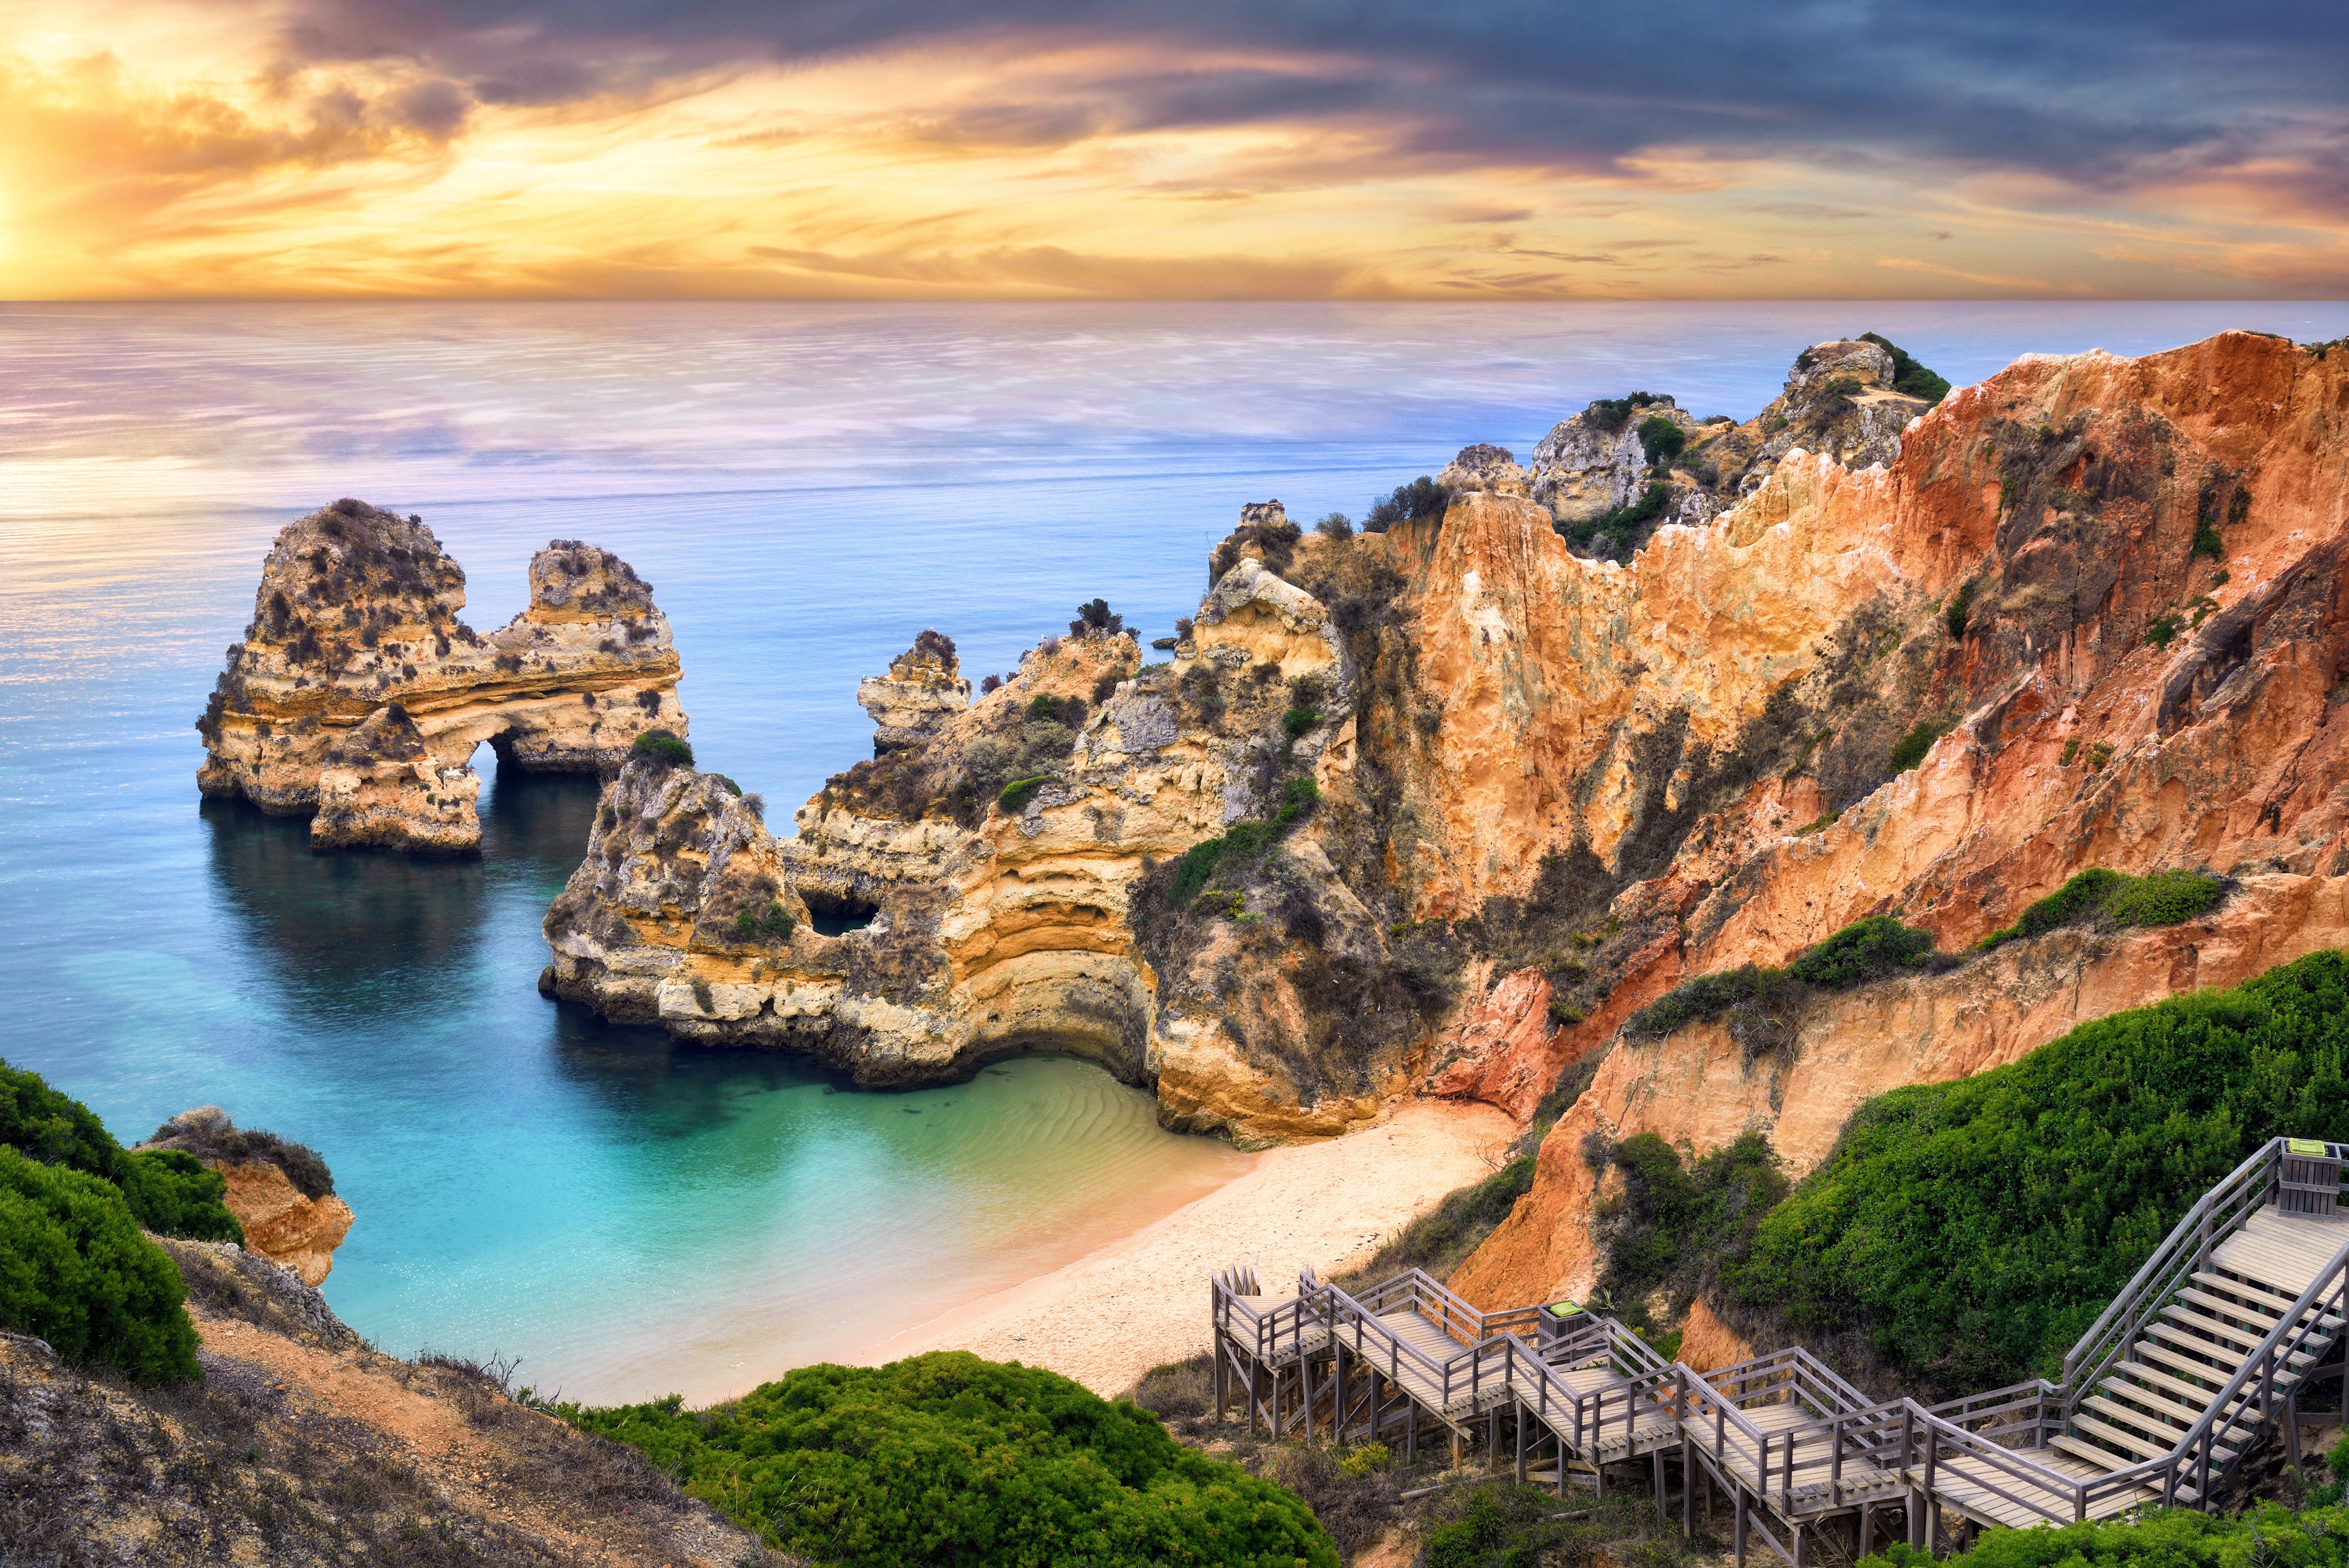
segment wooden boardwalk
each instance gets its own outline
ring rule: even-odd
[[[1610,1471],[1646,1469],[1661,1515],[1676,1469],[1684,1526],[1727,1501],[1740,1564],[1752,1534],[1794,1568],[1821,1548],[1855,1562],[1897,1518],[1910,1546],[1938,1552],[1982,1529],[2108,1518],[2155,1503],[2202,1504],[2256,1439],[2279,1425],[2297,1460],[2296,1393],[2349,1323],[2349,1214],[2337,1204],[2344,1145],[2273,1138],[2190,1210],[2067,1356],[2061,1381],[2037,1380],[1932,1407],[1871,1400],[1798,1346],[1703,1375],[1664,1359],[1623,1324],[1561,1303],[1486,1314],[1415,1270],[1355,1295],[1306,1275],[1288,1293],[1266,1293],[1249,1268],[1222,1270],[1211,1284],[1217,1414],[1239,1403],[1252,1430],[1345,1442],[1392,1441],[1415,1453],[1423,1427],[1450,1441],[1454,1459],[1481,1443],[1490,1463],[1564,1490],[1578,1477],[1604,1494]]]

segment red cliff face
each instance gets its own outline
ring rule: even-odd
[[[1719,1030],[1697,1025],[1661,1041],[1620,1044],[1544,1147],[1536,1188],[1457,1282],[1480,1299],[1527,1298],[1590,1282],[1584,1136],[1654,1131],[1700,1149],[1760,1126],[1798,1174],[1822,1158],[1852,1106],[1899,1083],[1954,1077],[2012,1059],[2086,1018],[2247,975],[2344,938],[2348,725],[2349,601],[2342,558],[2349,501],[2349,354],[2234,333],[2145,359],[2033,357],[1951,398],[1908,430],[1897,462],[1865,473],[1789,456],[1757,495],[1705,529],[1665,529],[1628,570],[1574,562],[1495,496],[1470,497],[1422,547],[1423,668],[1461,743],[1418,869],[1423,907],[1444,913],[1535,888],[1542,855],[1564,848],[1592,887],[1609,884],[1619,962],[1602,1007],[1490,1071],[1451,1070],[1466,1092],[1598,1049],[1629,1011],[1685,975],[1775,962],[1858,918],[1893,913],[1961,950],[2091,865],[2133,873],[2185,866],[2239,878],[2240,888],[2202,921],[2111,940],[2060,932],[1935,977],[1828,999],[1804,1019],[1790,1059],[1750,1064]],[[1891,741],[1920,723],[1950,727],[1914,770],[1883,780]]]

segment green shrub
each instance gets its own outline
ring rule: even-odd
[[[998,795],[998,805],[1008,814],[1015,815],[1023,811],[1029,802],[1045,783],[1051,782],[1053,774],[1040,774],[1018,780],[1005,785]]]
[[[2298,1513],[2274,1501],[2261,1501],[2232,1518],[2186,1508],[2151,1509],[2125,1520],[2027,1529],[1997,1529],[1985,1532],[1972,1551],[1947,1559],[1949,1568],[2343,1568],[2349,1563],[2349,1511],[2335,1505],[2313,1506]],[[1929,1554],[1894,1542],[1884,1552],[1861,1559],[1859,1568],[1937,1568]]]
[[[1796,955],[1785,970],[1752,964],[1685,981],[1630,1018],[1624,1031],[1636,1036],[1661,1036],[1693,1022],[1715,1020],[1739,1008],[1779,1009],[1799,1002],[1809,987],[1832,992],[1935,963],[1936,956],[1931,933],[1904,926],[1892,917],[1879,915],[1853,923]]]
[[[1920,763],[1934,743],[1954,727],[1951,723],[1919,722],[1896,743],[1889,753],[1889,764],[1891,774],[1897,776],[1913,769]]]
[[[630,747],[630,756],[647,759],[661,765],[693,767],[694,754],[689,744],[667,729],[657,728],[644,732],[636,738]]]
[[[36,1075],[0,1064],[0,1147],[13,1148],[36,1162],[74,1169],[110,1183],[120,1191],[140,1226],[159,1233],[204,1240],[243,1241],[242,1229],[224,1206],[225,1179],[182,1154],[126,1151],[88,1108],[53,1088]]]
[[[1951,639],[1962,639],[1966,633],[1970,612],[1978,587],[1976,583],[1969,582],[1961,587],[1949,603],[1944,612],[1945,624]]]
[[[183,1308],[185,1286],[171,1259],[143,1235],[121,1189],[67,1166],[37,1163],[11,1147],[0,1147],[0,1326],[44,1339],[68,1360],[106,1365],[143,1384],[182,1381],[202,1376],[196,1359],[197,1334]]]
[[[2222,886],[2216,878],[2176,868],[2132,879],[2111,894],[2106,907],[2106,917],[2115,924],[2156,927],[2180,923],[2203,914],[2218,901]]]
[[[1637,432],[1646,461],[1651,464],[1677,456],[1686,448],[1686,434],[1675,421],[1662,415],[1651,415],[1640,422]]]
[[[2014,924],[1988,934],[1977,946],[1987,951],[2012,940],[2036,938],[2059,928],[2096,919],[2112,927],[2170,925],[2198,917],[2216,904],[2224,888],[2219,879],[2186,870],[2162,871],[2140,879],[2097,867],[2075,874],[2056,892],[2026,907]]]
[[[1291,708],[1284,713],[1283,725],[1286,733],[1292,739],[1299,738],[1322,722],[1323,716],[1315,707],[1304,706]]]
[[[1643,390],[1635,392],[1620,399],[1604,399],[1593,400],[1587,408],[1586,413],[1595,426],[1609,432],[1619,431],[1636,409],[1651,406],[1659,400],[1656,396]]]
[[[1285,784],[1281,802],[1270,822],[1243,822],[1233,825],[1223,836],[1195,844],[1176,859],[1166,894],[1167,907],[1178,910],[1187,908],[1199,897],[1220,867],[1243,866],[1259,857],[1278,837],[1309,812],[1320,797],[1318,786],[1310,777],[1299,777]]]
[[[1839,991],[1915,968],[1935,952],[1935,940],[1930,932],[1905,926],[1893,917],[1878,915],[1847,926],[1795,958],[1787,971],[1796,980],[1831,991]]]
[[[1895,372],[1893,389],[1906,395],[1920,398],[1930,404],[1937,404],[1950,390],[1951,385],[1947,379],[1921,365],[1905,351],[1880,335],[1871,332],[1862,335],[1862,339],[1875,344],[1885,350],[1892,359]]]
[[[1749,1262],[1723,1272],[1734,1299],[1781,1314],[1803,1334],[1859,1333],[1896,1367],[1953,1390],[1990,1387],[2059,1370],[2064,1354],[2199,1195],[2271,1135],[2333,1137],[2349,1126],[2349,953],[2315,953],[2227,991],[2197,992],[2086,1023],[2012,1064],[1947,1084],[1904,1086],[1868,1101],[1853,1116],[1830,1158],[1762,1222]]]
[[[1640,1134],[1613,1145],[1605,1157],[1622,1175],[1620,1189],[1593,1206],[1590,1228],[1605,1259],[1599,1286],[1622,1320],[1644,1331],[1654,1329],[1646,1303],[1661,1293],[1669,1316],[1678,1317],[1727,1262],[1744,1260],[1761,1218],[1785,1197],[1789,1184],[1764,1135],[1751,1129],[1684,1167],[1679,1153],[1655,1134]]]
[[[1363,532],[1382,533],[1394,524],[1404,521],[1442,516],[1449,504],[1450,492],[1423,474],[1408,484],[1396,487],[1389,496],[1375,501],[1362,524]]]
[[[2224,541],[2211,523],[2205,519],[2199,521],[2189,551],[2189,560],[2205,556],[2213,560],[2223,560],[2225,554]]]
[[[2180,624],[2175,615],[2164,614],[2151,618],[2147,625],[2147,641],[2158,649],[2165,651],[2180,629]]]
[[[776,1546],[854,1568],[889,1568],[913,1562],[1017,1564],[1212,1563],[1262,1568],[1338,1568],[1336,1547],[1302,1501],[1231,1464],[1178,1445],[1154,1417],[1127,1403],[1112,1403],[1051,1372],[942,1351],[877,1367],[814,1366],[797,1370],[733,1403],[690,1414],[676,1399],[605,1410],[562,1409],[574,1426],[636,1446],[692,1492]]]
[[[1274,826],[1283,827],[1290,826],[1321,799],[1317,783],[1311,777],[1299,777],[1288,781],[1284,787],[1281,805],[1275,814]]]
[[[1076,618],[1069,622],[1071,636],[1102,635],[1112,636],[1123,632],[1124,628],[1122,615],[1112,612],[1104,598],[1097,597],[1092,601],[1079,606]]]

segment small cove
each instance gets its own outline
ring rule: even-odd
[[[593,783],[498,776],[486,793],[484,854],[461,862],[309,854],[303,826],[197,801],[192,725],[278,525],[345,493],[424,514],[471,576],[470,623],[492,628],[523,607],[528,555],[553,536],[590,538],[636,565],[674,623],[700,758],[768,796],[774,826],[870,745],[854,689],[928,625],[957,638],[968,675],[999,670],[1097,594],[1153,637],[1196,603],[1206,551],[1246,501],[1279,494],[1300,519],[1367,500],[1481,439],[1525,448],[1588,398],[1649,386],[1708,413],[1759,408],[1803,343],[1874,327],[1961,382],[2026,349],[2144,351],[2236,325],[2328,338],[2349,326],[2339,306],[1078,307],[278,306],[0,308],[0,671],[2,1054],[89,1102],[126,1140],[204,1101],[320,1147],[359,1218],[326,1291],[339,1313],[388,1350],[521,1355],[523,1380],[588,1399],[719,1396],[807,1360],[840,1354],[1071,1260],[1210,1189],[1247,1164],[1225,1145],[1159,1132],[1146,1097],[1082,1064],[1036,1057],[913,1095],[859,1095],[786,1057],[678,1048],[657,1032],[613,1029],[538,996],[539,919],[585,844]]]

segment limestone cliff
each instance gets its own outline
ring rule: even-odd
[[[465,575],[423,524],[347,498],[285,527],[264,562],[254,614],[197,725],[208,751],[197,782],[206,795],[247,798],[269,813],[310,816],[314,844],[448,852],[479,847],[478,779],[468,759],[485,740],[505,763],[531,771],[613,774],[636,734],[655,726],[683,735],[688,723],[675,697],[679,663],[650,590],[623,561],[588,545],[557,539],[531,561],[531,607],[502,629],[481,637],[457,618],[465,602]]]
[[[1959,952],[2090,865],[2132,873],[2186,866],[2233,877],[2236,890],[2214,912],[2185,927],[2098,940],[2066,931],[2002,948],[1951,972],[1816,1002],[1798,1022],[1790,1053],[1757,1059],[1703,1024],[1657,1041],[1620,1040],[1543,1147],[1535,1190],[1459,1277],[1471,1294],[1495,1300],[1587,1288],[1593,1271],[1582,1138],[1653,1131],[1701,1151],[1759,1126],[1797,1175],[1819,1160],[1857,1100],[1896,1084],[1958,1076],[2010,1060],[2081,1021],[2200,984],[2226,984],[2349,936],[2341,910],[2349,769],[2333,720],[2349,692],[2349,601],[2341,566],[2349,498],[2349,367],[2333,352],[2233,333],[2167,355],[2033,358],[1951,398],[1908,430],[1896,462],[1865,474],[1789,452],[1754,498],[1704,530],[1664,529],[1634,570],[1671,610],[1630,623],[1646,698],[1713,752],[1749,745],[1785,713],[1797,757],[1760,771],[1671,835],[1671,852],[1638,860],[1642,821],[1704,774],[1687,746],[1661,799],[1579,815],[1596,857],[1639,877],[1611,899],[1611,924],[1651,940],[1616,975],[1604,1009],[1516,1056],[1524,1076],[1605,1045],[1626,1012],[1682,975],[1776,961],[1864,915],[1893,912]],[[1456,831],[1522,856],[1557,839],[1535,791],[1506,788]],[[1913,771],[1873,781],[1857,763],[1912,722],[1942,733]],[[1709,626],[1710,670],[1681,666],[1667,652],[1683,628]],[[1455,1078],[1477,1093],[1509,1054],[1491,1046]],[[1457,870],[1432,893],[1473,900],[1477,882]],[[1743,721],[1703,728],[1724,701],[1743,707]],[[1708,556],[1743,581],[1705,575]]]
[[[875,756],[832,780],[781,841],[715,776],[634,763],[609,790],[589,859],[549,916],[549,990],[696,1038],[795,1044],[878,1084],[952,1076],[1010,1050],[1075,1050],[1156,1091],[1164,1121],[1252,1142],[1343,1130],[1406,1091],[1484,1098],[1523,1118],[1635,1010],[1684,975],[1786,958],[1861,916],[1897,912],[1955,953],[2081,868],[2207,867],[2240,884],[2206,926],[2107,940],[2056,936],[1914,984],[1936,1033],[1865,1050],[1874,992],[1800,1021],[1793,1050],[1754,1061],[1700,1031],[1619,1045],[1545,1149],[1536,1192],[1464,1277],[1496,1298],[1543,1295],[1587,1261],[1572,1141],[1594,1128],[1713,1140],[1750,1123],[1779,1128],[1789,1162],[1813,1158],[1862,1093],[2002,1061],[2081,1019],[2234,969],[2220,949],[2258,968],[2332,940],[2344,774],[2330,718],[2349,687],[2339,556],[2349,498],[2349,369],[2339,354],[2233,333],[2147,359],[2035,358],[1933,403],[1889,347],[1866,338],[1807,349],[1762,419],[1700,426],[1660,398],[1627,405],[1612,436],[1568,420],[1524,470],[1501,448],[1469,448],[1444,472],[1445,510],[1365,535],[1302,535],[1277,503],[1252,505],[1211,558],[1211,590],[1163,666],[1140,670],[1128,638],[1048,639],[1003,688],[968,701],[949,641],[932,632],[860,694],[876,721]],[[1655,529],[1627,564],[1578,544],[1559,513],[1565,479],[1621,460],[1639,448],[1637,478],[1705,453],[1704,506]]]

